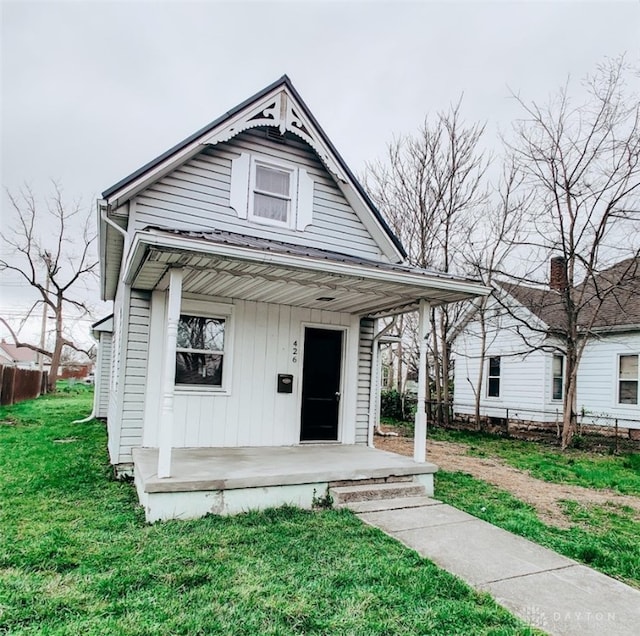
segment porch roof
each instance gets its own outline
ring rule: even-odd
[[[183,292],[222,297],[231,297],[362,315],[382,316],[415,310],[422,298],[435,306],[488,294],[490,290],[477,282],[437,272],[384,262],[362,259],[340,253],[223,231],[201,232],[147,228],[134,236],[124,270],[124,280],[135,288],[148,290],[168,288],[168,270],[175,267],[184,268]]]

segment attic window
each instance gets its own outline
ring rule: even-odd
[[[240,219],[246,219],[250,222],[262,225],[269,225],[292,230],[304,231],[313,221],[313,208],[314,182],[303,167],[271,156],[243,153],[232,161],[230,199],[230,205],[235,211]]]
[[[284,224],[289,224],[291,204],[291,186],[293,171],[277,168],[256,163],[255,170],[255,181],[253,191],[253,217]]]

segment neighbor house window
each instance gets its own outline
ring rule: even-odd
[[[563,400],[563,388],[564,366],[564,356],[560,355],[554,355],[552,362],[552,400]]]
[[[619,387],[618,402],[621,404],[638,404],[639,365],[639,357],[636,353],[635,355],[619,355]]]
[[[224,318],[218,318],[187,315],[180,315],[177,337],[176,356],[176,373],[175,384],[180,385],[190,385],[214,387],[222,387],[225,347],[225,328],[226,322]]]
[[[294,174],[292,170],[266,165],[256,162],[253,187],[253,205],[252,214],[254,218],[289,226],[291,218],[291,193]]]
[[[488,364],[488,397],[500,397],[500,381],[501,359],[500,357],[490,357]]]

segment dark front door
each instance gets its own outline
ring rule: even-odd
[[[338,439],[338,425],[340,394],[340,382],[343,332],[339,330],[330,330],[314,328],[305,328],[302,386],[301,441],[330,441]]]

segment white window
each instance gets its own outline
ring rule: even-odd
[[[176,357],[176,374],[175,381],[176,385],[198,386],[205,387],[223,387],[223,381],[225,354],[225,340],[226,318],[208,317],[182,314],[179,319],[177,338]]]
[[[253,224],[269,225],[292,230],[302,231],[313,222],[313,206],[314,182],[305,169],[292,163],[272,157],[243,153],[232,161],[230,199],[230,205],[236,212],[240,219],[246,219]]]
[[[292,187],[295,177],[294,170],[277,167],[255,162],[254,167],[252,189],[249,213],[254,220],[262,221],[289,226],[291,222],[291,211]]]
[[[638,399],[639,369],[638,354],[632,355],[619,355],[619,362],[618,387],[618,404],[627,404],[638,405]]]
[[[501,363],[501,359],[498,355],[497,357],[490,357],[488,363],[488,380],[487,393],[488,397],[500,397],[500,385]]]
[[[552,400],[562,400],[563,398],[564,361],[564,356],[560,355],[554,355],[552,361]]]

